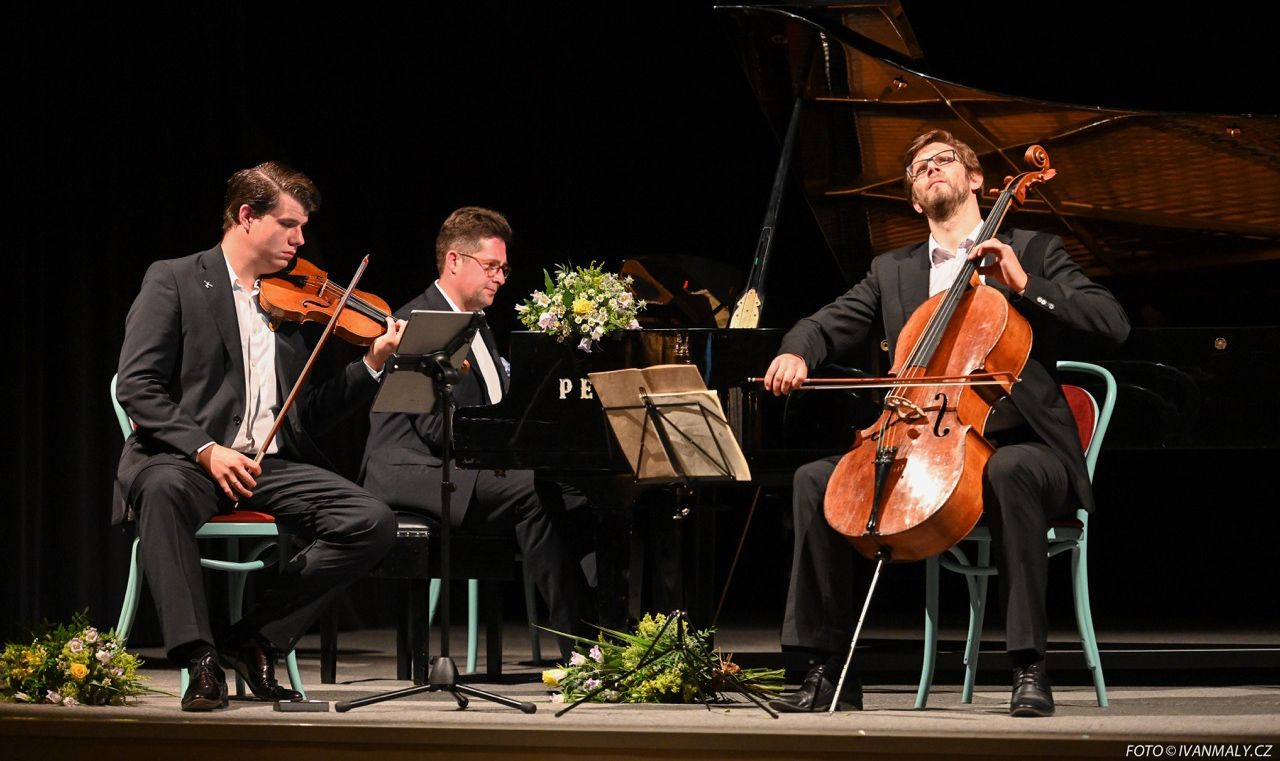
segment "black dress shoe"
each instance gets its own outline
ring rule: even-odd
[[[799,690],[789,696],[769,701],[769,706],[779,712],[795,713],[802,712],[823,712],[829,710],[834,697],[842,663],[830,662],[810,669]],[[851,673],[847,676],[836,710],[862,710],[863,704],[862,688],[856,677]]]
[[[277,681],[275,675],[275,665],[277,655],[274,649],[263,645],[253,639],[233,644],[223,644],[219,646],[220,659],[225,666],[232,669],[244,679],[251,691],[257,698],[267,701],[294,701],[302,699],[302,695],[294,690],[282,687]]]
[[[228,706],[228,694],[224,672],[219,666],[213,653],[207,653],[189,668],[189,679],[188,686],[181,700],[181,710],[191,712],[216,710]]]
[[[1040,661],[1031,666],[1013,668],[1013,689],[1010,704],[1010,715],[1017,717],[1044,717],[1054,715],[1055,706],[1044,662]]]

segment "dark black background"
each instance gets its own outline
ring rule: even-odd
[[[17,327],[8,344],[16,387],[7,397],[5,573],[0,574],[0,636],[89,605],[96,622],[113,622],[121,595],[127,536],[108,526],[110,491],[120,439],[107,397],[127,310],[146,267],[153,259],[185,255],[217,242],[223,182],[232,171],[273,158],[307,171],[325,197],[307,232],[306,255],[345,279],[365,252],[373,255],[363,286],[398,306],[431,282],[433,233],[450,209],[472,203],[504,210],[515,226],[514,275],[490,315],[501,334],[515,326],[509,307],[540,283],[542,267],[561,262],[618,261],[635,254],[695,254],[747,265],[772,179],[778,144],[736,62],[716,12],[706,3],[468,3],[389,9],[373,4],[317,13],[312,6],[222,2],[116,9],[69,6],[10,18],[4,33],[8,197],[3,245]],[[1057,16],[1038,6],[905,4],[933,74],[993,90],[1090,105],[1234,113],[1277,113],[1272,45],[1259,25],[1233,5],[1182,11],[1157,3],[1115,17],[1112,4],[1076,3]],[[1275,464],[1269,451],[1247,450],[1234,455],[1114,456],[1100,465],[1099,503],[1131,519],[1117,520],[1094,587],[1096,615],[1189,625],[1205,621],[1275,624],[1274,598],[1259,606],[1252,590],[1276,574],[1254,575],[1239,594],[1221,593],[1254,562],[1221,554],[1228,541],[1216,473],[1252,473]],[[802,287],[808,267],[829,266],[797,203],[786,215],[791,253],[782,268],[783,306],[768,317],[780,326],[828,301],[845,286],[825,279]],[[730,608],[779,621],[787,545],[772,535],[755,541],[758,553]],[[1235,479],[1223,502],[1253,512],[1271,501],[1255,475]],[[360,445],[358,424],[332,445],[346,468]],[[1221,592],[1195,609],[1178,603],[1208,588]],[[1179,556],[1172,583],[1155,569]],[[1154,602],[1145,618],[1133,603],[1143,597]]]

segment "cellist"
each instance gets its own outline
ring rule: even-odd
[[[1062,329],[1073,329],[1119,343],[1127,337],[1130,325],[1120,305],[1107,289],[1091,281],[1070,258],[1058,236],[1012,229],[978,245],[972,244],[984,222],[976,193],[983,188],[983,174],[974,150],[945,130],[934,129],[917,136],[904,153],[905,185],[913,208],[929,222],[928,240],[874,257],[867,277],[832,303],[797,323],[786,335],[765,376],[765,387],[777,395],[796,390],[814,367],[843,358],[869,336],[874,320],[881,320],[891,355],[904,322],[927,298],[949,288],[964,260],[983,259],[977,271],[986,284],[999,290],[1030,323],[1033,333],[1031,355],[1018,384],[993,408],[984,433],[996,449],[983,476],[984,518],[992,530],[1013,680],[1010,713],[1015,716],[1051,716],[1054,704],[1044,661],[1047,644],[1047,524],[1080,506],[1093,509],[1092,493],[1074,422],[1056,376],[1057,338]],[[828,526],[822,510],[826,487],[839,456],[803,465],[795,474],[793,494],[795,545],[782,634],[783,648],[812,652],[819,664],[808,673],[799,691],[771,704],[780,711],[826,711],[836,697],[836,684],[854,624],[852,545]],[[851,674],[837,703],[840,709],[861,709],[863,697],[858,679]]]

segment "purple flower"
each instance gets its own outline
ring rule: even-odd
[[[84,643],[79,639],[74,637],[68,644],[68,649],[73,653],[80,653],[84,648]]]
[[[590,353],[592,351],[593,341],[589,338],[583,338],[578,345],[578,349],[584,352]]]
[[[595,690],[601,686],[601,680],[594,678],[588,678],[583,684],[584,691],[590,692]]]
[[[604,657],[601,649],[598,645],[594,645],[589,652],[589,657],[597,663],[603,663]]]
[[[48,690],[46,695],[46,699],[51,703],[56,704],[60,704],[62,701],[62,696],[54,690]]]
[[[582,666],[586,661],[586,657],[579,652],[574,651],[570,657],[569,664],[573,666]]]
[[[84,632],[84,640],[88,643],[92,644],[97,642],[99,638],[99,633],[97,629],[91,627]]]

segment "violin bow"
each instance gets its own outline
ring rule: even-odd
[[[839,390],[865,388],[893,388],[898,387],[1003,385],[1021,380],[1015,374],[1007,371],[976,373],[964,375],[905,377],[835,378],[813,378],[803,381],[794,391]],[[746,379],[749,384],[764,384],[764,378],[750,377]]]

